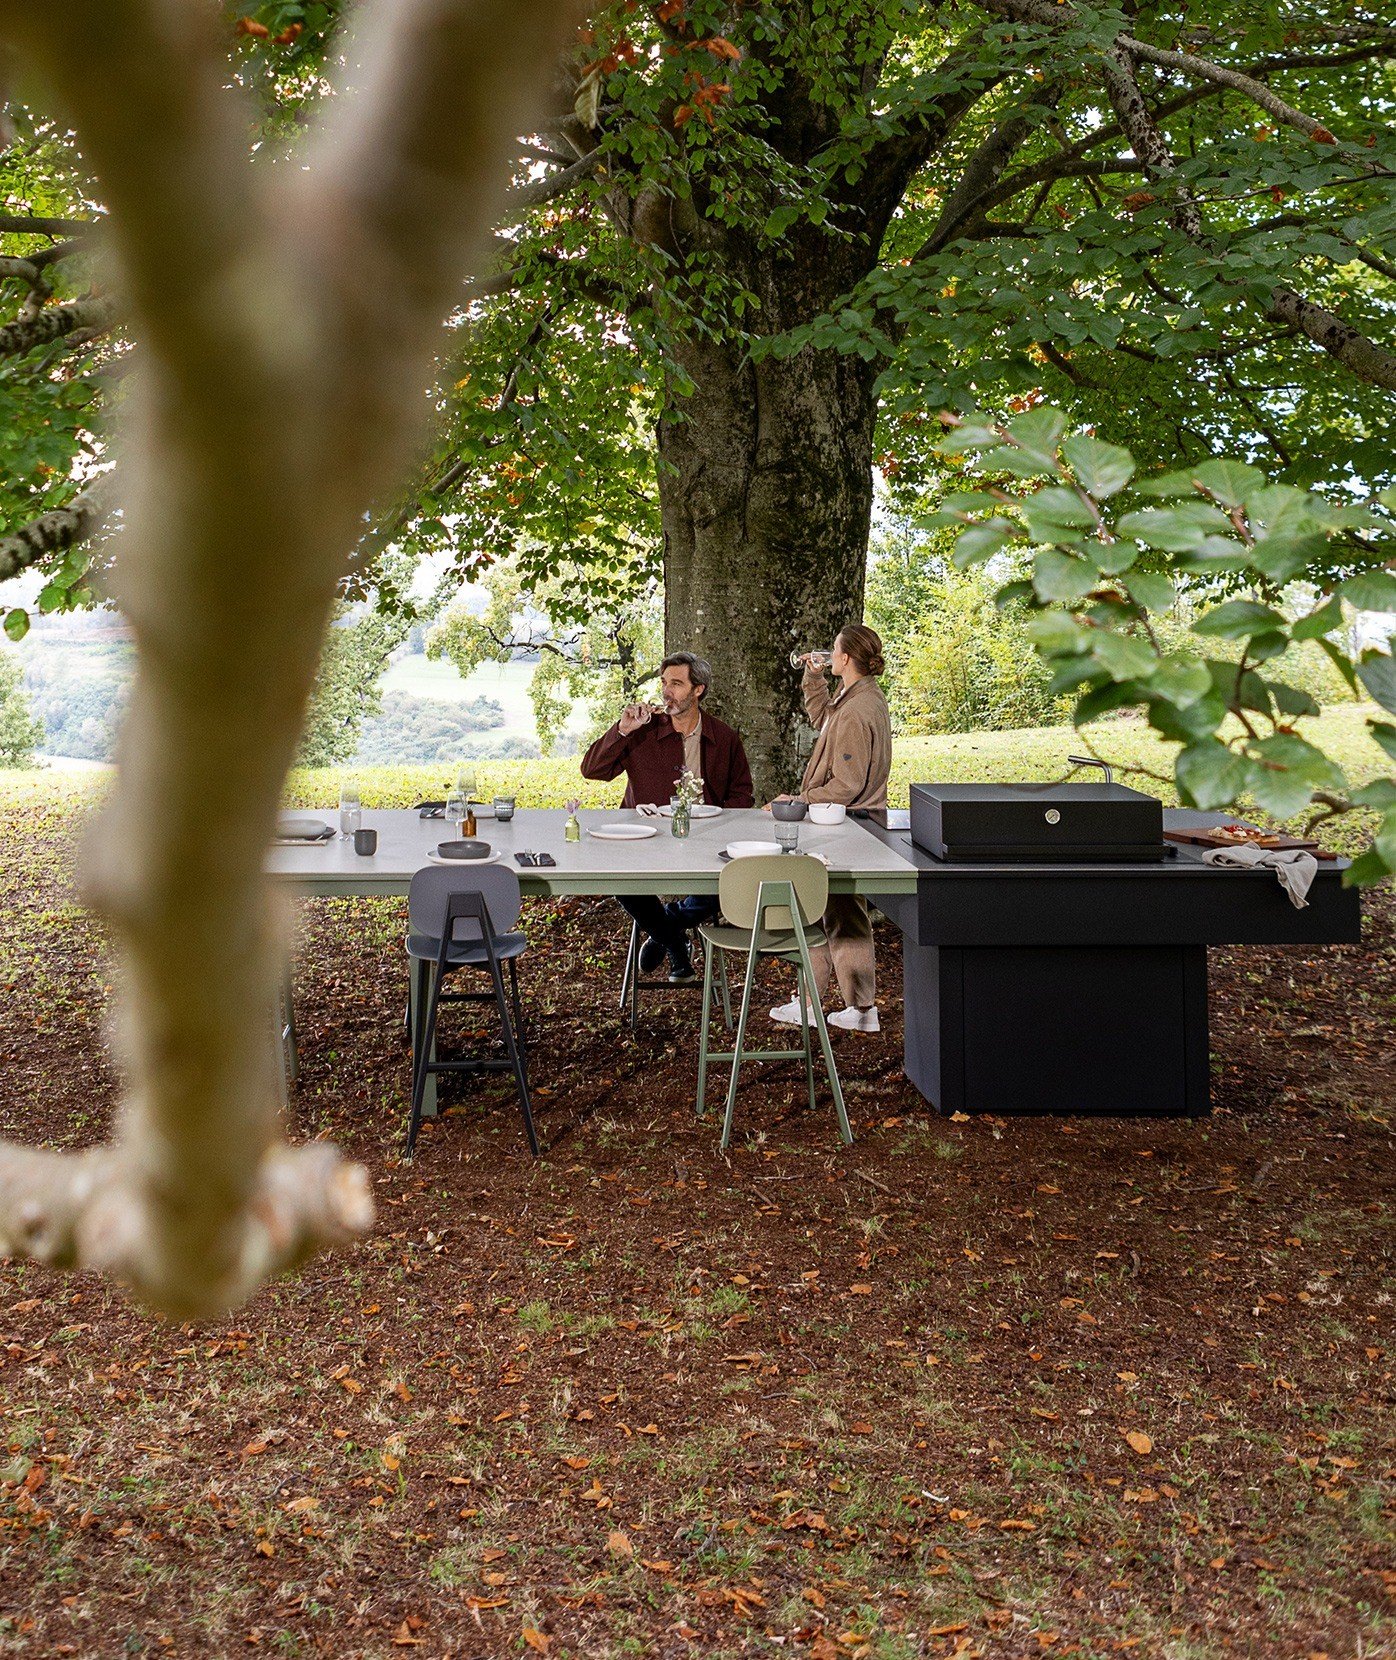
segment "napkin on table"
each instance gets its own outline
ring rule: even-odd
[[[1235,846],[1208,850],[1204,855],[1204,862],[1219,866],[1272,869],[1295,909],[1308,907],[1307,896],[1318,868],[1318,862],[1312,853],[1301,849],[1269,849],[1242,843]]]

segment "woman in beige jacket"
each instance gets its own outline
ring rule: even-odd
[[[875,678],[886,670],[880,637],[868,627],[855,623],[844,628],[836,638],[830,668],[842,686],[832,698],[823,672],[805,662],[803,689],[806,713],[818,734],[804,774],[798,800],[841,803],[848,808],[886,808],[891,758],[891,725],[886,701]],[[857,895],[830,895],[822,922],[829,942],[812,953],[817,993],[822,999],[832,975],[836,979],[846,1007],[828,1016],[829,1024],[856,1031],[875,1032],[881,1028],[875,1003],[875,957],[871,921],[866,901]],[[772,1019],[798,1026],[801,1008],[797,999],[770,1011]]]

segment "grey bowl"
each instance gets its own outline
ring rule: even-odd
[[[775,820],[782,822],[798,822],[804,819],[807,813],[807,803],[800,800],[792,801],[776,801],[771,803],[771,811]]]
[[[446,841],[437,845],[436,851],[439,857],[446,860],[461,861],[477,861],[488,857],[491,851],[491,845],[483,840],[467,840]]]

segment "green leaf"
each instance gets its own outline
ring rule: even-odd
[[[956,566],[962,569],[989,559],[1016,536],[1017,528],[1011,521],[1003,518],[995,518],[972,526],[962,531],[956,539],[952,557]]]
[[[1002,586],[993,597],[996,610],[1002,612],[1020,604],[1036,604],[1035,595],[1031,581],[1021,579]]]
[[[1387,723],[1378,721],[1369,721],[1368,726],[1369,734],[1390,758],[1396,761],[1396,728]]]
[[[1355,694],[1358,688],[1357,670],[1345,651],[1328,638],[1324,637],[1318,640],[1319,646],[1328,656]]]
[[[1149,723],[1163,736],[1171,741],[1189,745],[1212,737],[1224,722],[1228,713],[1225,701],[1213,692],[1186,705],[1180,705],[1152,696],[1149,705]],[[1151,681],[1150,690],[1155,686]]]
[[[1099,632],[1091,647],[1092,655],[1110,674],[1114,681],[1145,679],[1151,676],[1159,665],[1158,655],[1144,642],[1125,635]],[[1203,674],[1209,686],[1211,680]]]
[[[999,445],[1001,441],[998,434],[985,427],[967,423],[951,431],[934,445],[934,450],[943,455],[957,455],[990,448]]]
[[[1389,868],[1396,868],[1396,812],[1388,808],[1374,834],[1373,841],[1373,848],[1382,858]]]
[[[1375,570],[1358,574],[1344,581],[1338,589],[1340,595],[1359,610],[1386,612],[1396,611],[1396,574],[1385,570]]]
[[[1125,538],[1108,543],[1091,539],[1079,544],[1080,551],[1104,574],[1111,575],[1121,574],[1132,567],[1140,552],[1139,545]]]
[[[1007,444],[1001,444],[996,448],[983,452],[979,459],[980,466],[988,473],[1006,472],[1023,479],[1037,479],[1046,474],[1056,474],[1055,462],[1041,458],[1035,451],[1023,449]]]
[[[5,634],[13,641],[18,641],[24,638],[30,628],[30,619],[27,610],[14,606],[5,614],[3,626]]]
[[[1355,859],[1343,874],[1343,885],[1360,887],[1373,885],[1387,877],[1396,866],[1389,865],[1377,849],[1372,847]]]
[[[1279,681],[1267,681],[1277,709],[1284,714],[1293,717],[1311,716],[1320,713],[1320,705],[1309,693]]]
[[[1266,476],[1259,469],[1234,460],[1217,459],[1206,461],[1191,471],[1192,481],[1228,507],[1241,507],[1250,495],[1267,484]]]
[[[1250,551],[1248,562],[1265,577],[1277,585],[1283,585],[1311,564],[1327,547],[1327,538],[1320,535],[1295,535],[1282,533],[1266,537],[1258,541]]]
[[[1006,431],[1020,448],[1055,471],[1057,450],[1068,427],[1067,417],[1059,411],[1046,405],[1040,405],[1013,418],[1007,425]]]
[[[1230,805],[1245,787],[1249,766],[1246,760],[1215,739],[1209,739],[1181,751],[1175,763],[1175,775],[1181,795],[1188,804],[1203,810]]]
[[[1073,713],[1073,724],[1078,728],[1118,708],[1140,702],[1143,695],[1139,687],[1127,682],[1112,682],[1088,692],[1079,700]]]
[[[1080,540],[1080,532],[1095,525],[1095,517],[1090,508],[1072,491],[1059,487],[1044,487],[1023,502],[1022,510],[1030,540],[1040,543],[1065,542],[1073,544]]]
[[[1258,765],[1250,771],[1249,792],[1260,807],[1275,818],[1282,821],[1290,819],[1303,810],[1312,800],[1314,785],[1299,775],[1284,769],[1277,770]]]
[[[1264,662],[1283,655],[1290,644],[1288,635],[1279,631],[1267,631],[1251,638],[1248,643],[1247,650],[1250,657],[1257,662]]]
[[[1206,665],[1212,677],[1214,690],[1233,711],[1251,710],[1270,716],[1273,711],[1273,701],[1269,688],[1257,673],[1249,669],[1238,675],[1238,664],[1231,661],[1207,658]]]
[[[1024,625],[1025,633],[1038,650],[1050,654],[1072,654],[1082,652],[1090,645],[1091,630],[1085,628],[1068,615],[1058,611],[1044,611],[1031,616]]]
[[[1136,485],[1134,493],[1152,498],[1171,499],[1191,496],[1194,492],[1191,472],[1184,470],[1173,470],[1156,477],[1143,480]]]
[[[1251,746],[1251,753],[1270,766],[1282,766],[1316,787],[1338,790],[1345,789],[1347,781],[1342,769],[1312,743],[1294,733],[1279,733],[1258,741]]]
[[[1193,624],[1194,632],[1229,639],[1246,639],[1252,636],[1285,628],[1285,618],[1268,605],[1246,600],[1234,600],[1227,602],[1205,614]]]
[[[1329,633],[1342,626],[1343,616],[1341,601],[1334,595],[1315,610],[1295,622],[1291,628],[1292,638],[1296,641],[1318,638]]]
[[[1389,654],[1370,650],[1364,653],[1361,661],[1356,668],[1356,673],[1363,685],[1380,706],[1390,712],[1396,713],[1396,659]],[[7,617],[6,626],[8,631],[10,621]]]
[[[1218,509],[1204,502],[1183,502],[1171,507],[1141,509],[1123,515],[1117,525],[1118,532],[1162,551],[1185,552],[1197,550],[1209,535],[1227,536],[1232,529],[1225,515]]]
[[[1038,597],[1045,601],[1070,601],[1082,598],[1096,586],[1097,574],[1093,567],[1085,561],[1052,548],[1045,548],[1037,554],[1034,565],[1033,584]]]
[[[1380,810],[1396,807],[1396,781],[1384,778],[1375,780],[1352,794],[1350,799],[1354,805],[1374,808]]]
[[[1138,571],[1129,575],[1126,586],[1132,599],[1139,605],[1150,611],[1162,612],[1170,609],[1176,601],[1176,590],[1167,577],[1155,572]]]
[[[1103,500],[1117,493],[1129,482],[1135,472],[1135,464],[1129,450],[1086,436],[1074,435],[1065,439],[1061,447],[1063,456],[1083,487],[1097,500]]]
[[[1159,664],[1151,680],[1150,691],[1166,698],[1180,708],[1184,708],[1206,696],[1212,689],[1212,677],[1205,665],[1195,659],[1183,657],[1168,657]]]
[[[941,499],[940,511],[956,515],[965,514],[987,508],[999,508],[1002,504],[1000,498],[987,491],[967,491],[950,494]]]
[[[1077,689],[1084,685],[1097,687],[1108,683],[1108,677],[1089,656],[1084,654],[1079,656],[1058,658],[1048,682],[1048,687],[1051,695],[1058,696]]]

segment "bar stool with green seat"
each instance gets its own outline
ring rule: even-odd
[[[824,943],[825,935],[818,922],[828,903],[828,871],[820,861],[808,855],[779,855],[734,858],[721,872],[718,889],[723,921],[700,926],[705,949],[703,1013],[701,1021],[697,1113],[704,1111],[707,1066],[712,1062],[732,1064],[720,1149],[725,1151],[730,1143],[741,1062],[748,1060],[804,1059],[811,1110],[815,1105],[815,1080],[806,999],[812,1008],[843,1141],[851,1143],[853,1139],[822,1008],[815,987],[809,947]],[[803,1050],[746,1050],[744,1045],[757,966],[762,957],[775,957],[796,967]],[[713,965],[718,953],[745,952],[747,963],[734,1048],[729,1054],[708,1049]]]

